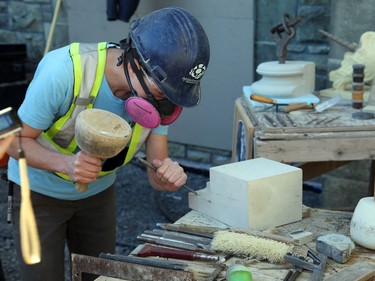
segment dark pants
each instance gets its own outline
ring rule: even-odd
[[[1,259],[0,260],[0,281],[5,281],[5,276],[3,270]]]
[[[23,261],[20,245],[19,215],[20,213],[20,189],[18,185],[14,185],[13,229],[16,247],[18,254],[21,272],[21,279],[27,281],[38,281],[43,280],[64,281],[64,251],[66,242],[70,253],[74,253],[97,257],[101,252],[110,253],[114,253],[116,244],[115,193],[114,185],[101,193],[86,199],[71,201],[55,199],[35,192],[31,192],[31,198],[36,220],[41,246],[42,255],[40,263],[33,265],[27,265]]]

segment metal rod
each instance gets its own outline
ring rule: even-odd
[[[137,158],[139,162],[150,168],[155,171],[158,169],[151,163],[139,157],[140,158]],[[199,196],[199,193],[190,187],[185,184],[182,186],[185,188],[196,195]]]

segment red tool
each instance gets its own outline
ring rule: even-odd
[[[196,260],[215,261],[219,261],[222,259],[218,256],[210,255],[204,253],[185,250],[182,250],[164,247],[152,245],[150,244],[146,244],[137,252],[135,252],[136,255],[142,257],[157,256],[166,258],[170,258],[186,260]]]

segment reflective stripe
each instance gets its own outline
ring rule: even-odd
[[[54,123],[47,131],[42,133],[37,139],[40,144],[52,150],[60,152],[67,155],[73,155],[77,147],[74,135],[74,131],[75,121],[78,114],[85,109],[92,108],[101,85],[105,70],[107,47],[107,42],[102,42],[98,44],[87,44],[73,43],[70,47],[70,54],[73,62],[74,76],[74,86],[72,103],[67,113]],[[150,130],[136,124],[133,130],[132,138],[130,142],[128,151],[123,162],[120,166],[127,164],[141,148],[150,132]],[[67,174],[55,173],[66,180],[72,181]],[[114,171],[101,171],[98,176],[105,175]]]
[[[73,62],[74,68],[74,97],[78,96],[78,95],[80,91],[80,87],[82,79],[82,69],[79,67],[74,67],[77,66],[81,66],[81,57],[79,54],[79,43],[72,43],[70,47],[70,54]]]
[[[125,159],[125,163],[126,165],[129,161],[130,162],[134,155],[138,150],[137,151],[137,146],[139,143],[140,137],[141,139],[142,129],[143,127],[136,123],[136,124],[134,127],[132,134],[132,136],[127,154]]]

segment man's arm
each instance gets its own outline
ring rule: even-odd
[[[147,161],[151,162],[158,170],[155,171],[147,167],[147,170],[149,182],[154,189],[162,191],[175,191],[182,187],[186,183],[187,177],[183,169],[178,162],[172,161],[168,156],[168,150],[167,135],[159,135],[151,133],[147,139],[146,144],[146,153]]]
[[[69,175],[73,181],[81,183],[90,183],[96,180],[98,174],[101,169],[101,161],[97,158],[89,156],[81,152],[75,155],[65,155],[61,153],[50,150],[44,147],[37,142],[36,139],[43,131],[32,128],[23,122],[23,129],[20,136],[16,136],[7,152],[13,158],[18,159],[18,155],[20,139],[21,137],[21,144],[26,156],[28,165],[35,168],[57,172]]]
[[[0,159],[3,158],[7,150],[16,136],[14,135],[16,134],[13,134],[9,136],[0,140]]]

